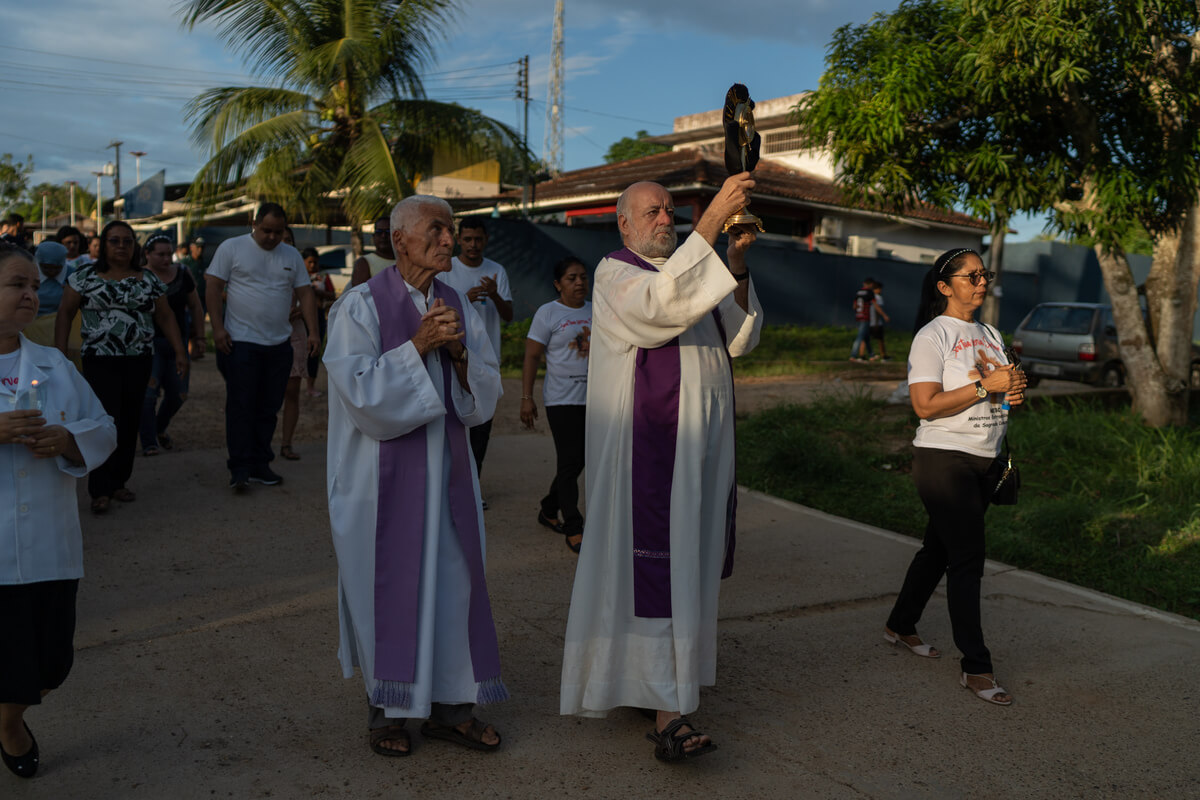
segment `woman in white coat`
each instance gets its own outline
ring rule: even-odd
[[[39,272],[26,251],[0,245],[0,508],[8,509],[0,523],[0,620],[4,621],[0,652],[0,756],[8,769],[22,778],[34,777],[39,763],[39,748],[25,720],[25,710],[63,682],[72,666],[76,592],[82,572],[82,541],[75,490],[76,480],[106,460],[116,445],[116,427],[83,377],[59,350],[30,343],[20,332],[37,317]]]

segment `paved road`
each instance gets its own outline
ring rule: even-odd
[[[985,584],[985,625],[1001,679],[1018,700],[1010,709],[985,705],[960,688],[955,658],[928,662],[885,644],[880,629],[915,543],[911,540],[753,493],[741,496],[737,569],[723,587],[718,685],[705,692],[698,719],[722,749],[690,765],[660,765],[643,737],[649,722],[625,709],[604,720],[565,719],[556,713],[562,637],[575,559],[558,537],[533,524],[537,498],[551,475],[553,451],[546,435],[494,437],[483,480],[488,502],[489,574],[511,701],[485,710],[506,737],[501,753],[480,754],[420,739],[411,759],[383,759],[366,749],[363,689],[359,680],[342,680],[336,660],[335,568],[324,509],[324,464],[317,447],[306,447],[304,461],[277,465],[285,485],[230,496],[219,449],[176,453],[138,462],[139,501],[85,522],[87,577],[81,587],[77,662],[65,686],[27,716],[43,749],[43,772],[31,782],[0,774],[2,798],[422,797],[1011,798],[1184,798],[1200,796],[1199,624],[992,563]],[[953,650],[940,592],[921,626],[926,639]]]

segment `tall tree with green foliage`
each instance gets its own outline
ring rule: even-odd
[[[28,180],[34,169],[32,154],[28,155],[24,163],[14,159],[12,153],[4,153],[0,158],[0,211],[7,212],[27,198],[28,186]]]
[[[457,12],[455,0],[189,0],[183,7],[184,23],[189,29],[203,22],[214,22],[231,49],[242,54],[249,69],[269,85],[213,88],[193,99],[187,110],[195,141],[212,154],[194,180],[191,196],[202,201],[211,200],[231,183],[245,183],[248,193],[278,202],[311,222],[327,219],[330,205],[338,206],[355,226],[384,212],[397,200],[413,193],[419,180],[431,171],[435,149],[447,149],[487,159],[517,148],[528,159],[513,129],[474,110],[425,98],[420,72],[434,58],[434,46]]]
[[[1192,325],[1200,279],[1200,168],[1194,155],[1200,148],[1200,15],[1195,2],[1153,0],[1113,3],[1100,0],[907,0],[893,13],[877,16],[867,25],[840,28],[832,42],[820,88],[799,107],[801,132],[813,146],[830,146],[850,189],[876,188],[892,199],[917,199],[1002,218],[1016,211],[1049,212],[1056,231],[1093,241],[1120,334],[1122,357],[1136,409],[1151,426],[1185,423]],[[1147,325],[1123,244],[1141,226],[1153,241],[1153,266],[1144,290],[1149,319]]]
[[[638,130],[634,137],[624,137],[611,145],[603,157],[606,163],[610,164],[642,157],[671,150],[670,146],[650,141],[648,132],[644,130]]]
[[[42,213],[42,202],[45,195],[47,217],[54,217],[69,214],[71,209],[71,194],[69,184],[54,184],[43,182],[32,187],[28,192],[28,200],[13,209],[30,221],[40,221]],[[78,184],[74,191],[76,217],[80,219],[90,216],[94,212],[95,196]]]

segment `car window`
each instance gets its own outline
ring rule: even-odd
[[[1077,307],[1052,305],[1043,305],[1035,309],[1025,327],[1027,330],[1050,333],[1071,334],[1082,335],[1090,332],[1094,315],[1094,309]]]

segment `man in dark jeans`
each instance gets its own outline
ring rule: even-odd
[[[226,431],[231,488],[241,493],[251,482],[277,486],[283,479],[268,467],[274,456],[271,443],[292,363],[290,308],[298,299],[308,332],[307,346],[310,356],[320,349],[315,298],[302,257],[294,247],[281,242],[287,223],[285,211],[275,203],[263,203],[259,208],[250,233],[224,241],[219,246],[206,273],[206,291],[219,369],[227,384]]]

